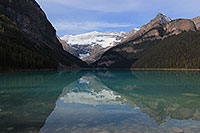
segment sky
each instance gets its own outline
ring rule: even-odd
[[[199,6],[200,4],[200,0],[36,0],[39,4],[46,14],[49,20],[53,25],[57,31],[58,36],[62,36],[68,34],[72,34],[72,35],[90,32],[93,31],[106,32],[104,31],[112,32],[129,31],[134,28],[139,28],[143,25],[147,23],[159,13],[165,14],[173,19],[182,18],[193,18],[200,15],[200,10]]]

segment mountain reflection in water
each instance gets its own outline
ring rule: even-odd
[[[30,131],[53,133],[54,132],[196,132],[200,131],[200,72],[176,71],[78,71],[52,71],[50,72],[32,72],[26,73],[0,74],[0,91],[4,93],[0,93],[0,127],[1,131],[25,132]]]

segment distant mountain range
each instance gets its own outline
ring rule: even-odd
[[[99,32],[95,31],[91,32],[77,35],[65,35],[60,39],[67,41],[65,42],[73,46],[74,45],[88,45],[93,46],[98,45],[104,48],[112,46],[114,46],[114,43],[120,42],[122,40],[126,37],[128,33],[126,32],[122,32],[118,33],[114,32]]]
[[[128,33],[126,32],[114,33],[116,32],[101,32],[93,31],[95,32],[83,33],[85,34],[71,35],[65,35],[59,39],[64,40],[64,42],[62,43],[65,50],[78,57],[84,61],[90,63],[94,62],[100,58],[102,54],[110,48],[117,45],[118,44],[124,39],[127,37]],[[136,28],[134,32],[135,34],[136,30]],[[74,49],[72,51],[71,47],[72,48]],[[73,51],[75,50],[76,52]],[[69,48],[70,46],[71,48]]]

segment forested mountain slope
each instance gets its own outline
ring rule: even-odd
[[[73,56],[67,52],[63,50],[62,46],[58,40],[56,36],[56,31],[48,20],[45,14],[35,0],[16,0],[18,1],[10,0],[1,0],[0,3],[0,42],[1,51],[0,55],[0,59],[1,64],[0,65],[1,69],[47,69],[70,68],[74,68],[87,67],[87,64],[76,57]]]
[[[185,32],[181,34],[174,36],[168,38],[163,40],[156,44],[151,48],[133,64],[132,65],[133,68],[178,68],[195,69],[199,69],[200,67],[200,33],[199,31],[197,32]]]

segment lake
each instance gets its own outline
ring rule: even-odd
[[[4,73],[0,73],[0,132],[38,132],[45,133],[64,132],[68,133],[72,132],[85,133],[89,132],[116,133],[135,133],[147,133],[151,132],[156,133],[160,132],[172,133],[176,132],[195,133],[200,132],[200,72],[194,71],[116,71],[46,71],[26,72]]]

